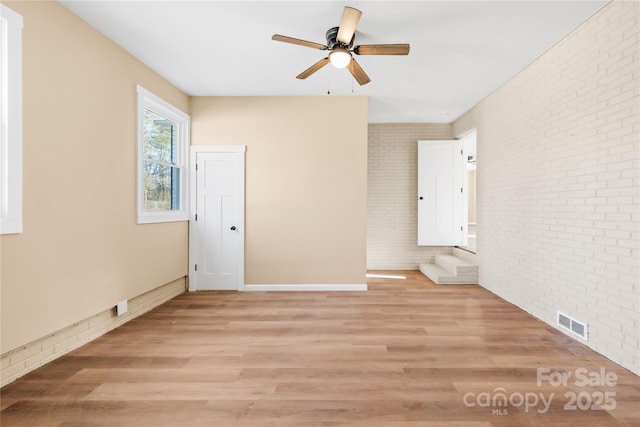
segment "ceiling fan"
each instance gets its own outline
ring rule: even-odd
[[[317,62],[297,76],[298,79],[305,79],[322,68],[330,62],[338,68],[347,68],[360,85],[368,84],[371,80],[352,55],[352,53],[359,55],[408,55],[410,48],[410,44],[382,44],[360,45],[354,46],[356,28],[363,12],[349,6],[345,6],[339,26],[331,28],[326,32],[327,45],[275,34],[272,36],[272,40],[294,44],[321,50],[329,51],[328,56]]]

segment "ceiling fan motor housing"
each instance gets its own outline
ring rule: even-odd
[[[353,45],[355,38],[355,32],[352,37],[350,43],[346,45],[338,41],[337,40],[337,35],[340,27],[333,27],[326,31],[327,46],[328,50],[332,50],[337,47],[343,47],[349,50]]]

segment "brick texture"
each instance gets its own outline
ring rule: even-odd
[[[454,136],[472,128],[477,128],[477,243],[481,285],[554,326],[558,310],[588,324],[588,345],[605,356],[640,375],[640,253],[639,249],[640,199],[639,161],[640,145],[639,2],[612,1],[499,89],[454,123]]]
[[[367,269],[389,270],[402,269],[417,270],[420,262],[432,261],[436,254],[449,253],[451,249],[439,247],[421,247],[417,245],[417,172],[418,140],[452,139],[452,124],[417,124],[400,123],[396,124],[369,124],[368,133],[368,193],[367,246]]]
[[[60,357],[136,317],[148,311],[185,291],[185,278],[181,278],[128,301],[128,312],[120,316],[116,315],[114,309],[109,309],[67,327],[29,344],[1,355],[0,360],[0,386],[3,386],[21,377],[39,367]]]

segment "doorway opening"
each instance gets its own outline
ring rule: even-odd
[[[476,254],[477,227],[476,229],[476,181],[477,165],[476,161],[477,157],[477,131],[474,129],[462,136],[463,146],[466,158],[467,201],[467,216],[468,220],[467,231],[467,244],[461,248]]]

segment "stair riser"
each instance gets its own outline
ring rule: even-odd
[[[435,263],[444,269],[450,272],[452,276],[455,276],[463,274],[477,274],[478,270],[478,266],[474,265],[457,265],[458,261],[453,261],[449,260],[446,256],[435,256]]]
[[[420,270],[423,274],[431,279],[435,284],[449,284],[453,285],[458,284],[478,284],[478,266],[476,263],[476,255],[454,247],[451,254],[439,254],[424,263],[420,264]]]
[[[473,284],[477,284],[477,275],[475,274],[455,276],[448,272],[438,265],[433,263],[424,263],[420,265],[420,271],[431,280],[438,285],[452,285]]]

